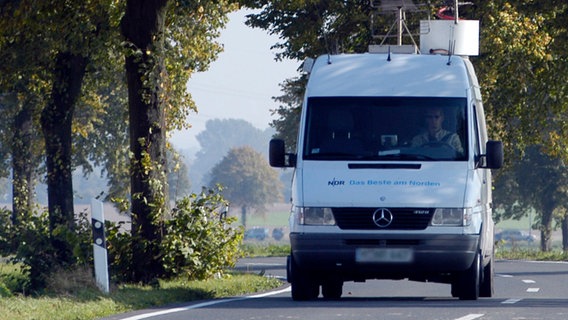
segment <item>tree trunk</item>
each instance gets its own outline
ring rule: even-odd
[[[247,224],[247,208],[244,204],[241,209],[241,216],[242,226],[246,228]]]
[[[166,140],[164,100],[161,80],[166,74],[163,60],[164,40],[164,23],[167,0],[128,0],[125,14],[121,26],[123,35],[127,41],[127,47],[133,51],[126,56],[125,62],[127,75],[129,106],[130,150],[132,154],[131,167],[131,198],[133,246],[132,276],[134,281],[150,282],[163,273],[163,265],[161,261],[160,244],[162,236],[161,231],[161,222],[167,208]]]
[[[34,202],[34,191],[36,178],[35,171],[37,157],[34,156],[33,148],[36,144],[34,140],[32,111],[32,107],[29,102],[25,102],[22,109],[16,114],[13,131],[14,135],[12,141],[12,189],[13,199],[12,222],[16,225],[27,216],[31,214]]]
[[[563,251],[568,251],[568,214],[566,214],[563,219],[562,222],[561,226],[562,234],[562,243]]]
[[[541,251],[546,252],[551,251],[552,239],[551,240],[552,233],[553,209],[553,208],[547,205],[543,206],[542,220],[540,228],[541,230]]]
[[[69,230],[74,230],[74,219],[72,173],[72,122],[75,103],[79,97],[87,63],[87,58],[68,52],[62,52],[57,55],[54,73],[54,79],[51,98],[46,107],[42,110],[41,121],[45,142],[46,154],[48,198],[49,226],[53,244],[56,251],[56,260],[62,263],[72,262],[72,244],[67,243],[64,239],[53,234],[54,229],[62,226]]]

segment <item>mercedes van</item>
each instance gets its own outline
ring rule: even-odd
[[[397,53],[390,49],[383,53],[325,55],[316,59],[310,71],[304,99],[296,149],[294,153],[286,153],[285,141],[274,139],[270,142],[270,164],[274,167],[293,167],[290,225],[291,254],[288,258],[288,276],[294,301],[316,299],[320,293],[327,299],[340,299],[344,281],[364,282],[369,279],[404,279],[451,284],[451,296],[466,300],[493,296],[494,223],[492,219],[491,169],[498,169],[503,163],[503,147],[500,141],[489,141],[480,90],[474,69],[468,57],[454,54],[417,54]]]

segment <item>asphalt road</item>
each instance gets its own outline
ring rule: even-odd
[[[321,299],[304,302],[295,302],[291,299],[289,286],[284,282],[282,287],[274,291],[251,296],[208,301],[193,302],[175,307],[146,310],[118,316],[109,319],[135,320],[139,319],[168,320],[184,319],[215,320],[305,319],[324,320],[336,319],[415,320],[531,320],[535,319],[556,320],[568,320],[568,263],[513,261],[496,261],[495,295],[491,298],[481,298],[476,301],[462,301],[451,297],[449,285],[443,284],[410,282],[405,280],[399,281],[375,280],[364,283],[345,282],[342,299],[338,301],[328,301]],[[243,259],[237,267],[242,270],[261,273],[270,276],[285,277],[285,258],[280,258]]]

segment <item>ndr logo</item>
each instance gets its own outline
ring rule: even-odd
[[[345,181],[341,180],[336,180],[336,178],[332,178],[334,179],[330,181],[328,181],[328,186],[338,186],[345,185]]]

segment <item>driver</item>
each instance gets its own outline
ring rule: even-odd
[[[452,147],[457,153],[463,153],[463,148],[459,136],[455,133],[446,130],[441,127],[444,121],[444,114],[442,108],[436,107],[427,109],[425,114],[426,130],[412,139],[411,144],[412,147],[416,147],[431,144],[446,144]]]

